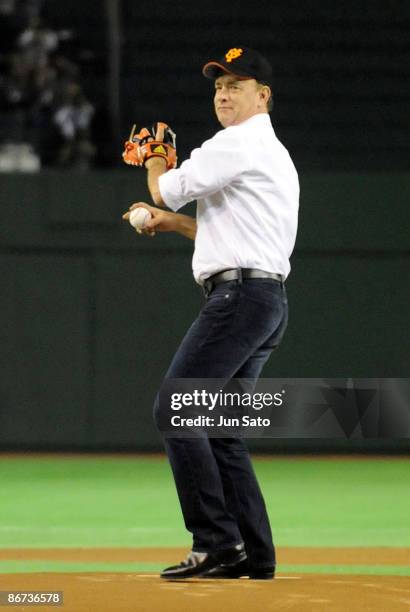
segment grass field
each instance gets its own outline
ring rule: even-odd
[[[164,457],[115,456],[5,456],[0,461],[1,502],[0,509],[0,549],[55,548],[93,548],[190,547],[191,539],[184,527],[170,469]],[[410,547],[410,461],[405,458],[327,458],[308,457],[304,458],[258,458],[253,461],[266,499],[276,545],[282,547]],[[0,561],[0,572],[59,571],[157,571],[162,565],[157,563],[78,562],[14,559]],[[391,565],[382,569],[376,564],[368,566],[368,571],[410,575],[410,567]],[[329,567],[316,564],[315,571],[328,571]],[[334,567],[334,571],[344,573],[344,564]],[[300,571],[309,570],[307,566],[298,566]]]

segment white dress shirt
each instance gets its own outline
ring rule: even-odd
[[[168,207],[176,211],[192,200],[197,200],[197,231],[192,265],[195,280],[200,284],[208,277],[223,270],[235,268],[254,268],[280,274],[286,279],[290,270],[289,258],[292,252],[296,237],[299,199],[299,188],[298,175],[288,152],[277,138],[267,112],[255,115],[238,125],[229,127],[219,131],[199,148],[193,150],[189,159],[183,162],[178,169],[172,169],[159,177],[159,189],[163,200]]]

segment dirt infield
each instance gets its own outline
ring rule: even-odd
[[[187,548],[73,548],[47,549],[33,549],[0,549],[0,560],[51,560],[89,562],[159,562],[169,563],[178,562],[187,556]],[[344,565],[379,565],[410,566],[410,549],[393,547],[367,547],[353,548],[319,547],[315,548],[297,547],[277,547],[278,564],[291,564],[308,565],[315,564]]]
[[[2,590],[64,591],[64,605],[61,609],[67,612],[182,612],[212,612],[216,609],[225,612],[267,612],[279,610],[330,612],[364,612],[390,612],[410,610],[410,586],[408,577],[379,576],[375,577],[364,576],[300,575],[278,576],[274,581],[224,580],[195,580],[175,582],[167,582],[148,574],[95,573],[73,574],[64,573],[60,574],[32,574],[3,576],[0,580]],[[14,610],[28,610],[33,608],[26,606],[12,606]],[[48,605],[41,609],[51,609]]]
[[[275,581],[224,580],[163,581],[156,574],[99,572],[95,573],[33,573],[0,575],[0,590],[23,591],[64,591],[64,606],[60,608],[66,612],[186,612],[190,611],[201,612],[267,612],[280,610],[331,612],[361,611],[381,612],[410,611],[410,577],[385,575],[346,575],[286,572],[279,570]],[[12,549],[0,551],[0,560],[36,560],[40,559],[66,561],[153,562],[174,563],[185,557],[187,549]],[[279,548],[278,555],[281,564],[330,564],[399,566],[410,565],[410,548]],[[32,610],[32,606],[13,606],[13,610]],[[40,608],[52,610],[48,605]]]

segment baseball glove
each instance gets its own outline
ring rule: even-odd
[[[133,125],[129,138],[125,143],[125,148],[122,155],[124,162],[130,165],[143,166],[147,160],[153,157],[162,157],[166,162],[168,170],[177,166],[176,146],[176,135],[166,123],[158,122],[151,131],[146,128],[142,128],[140,132],[135,135],[136,124]]]

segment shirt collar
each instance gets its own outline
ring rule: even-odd
[[[257,113],[246,120],[240,123],[237,127],[241,127],[253,123],[267,124],[271,125],[271,122],[270,117],[268,113]]]

